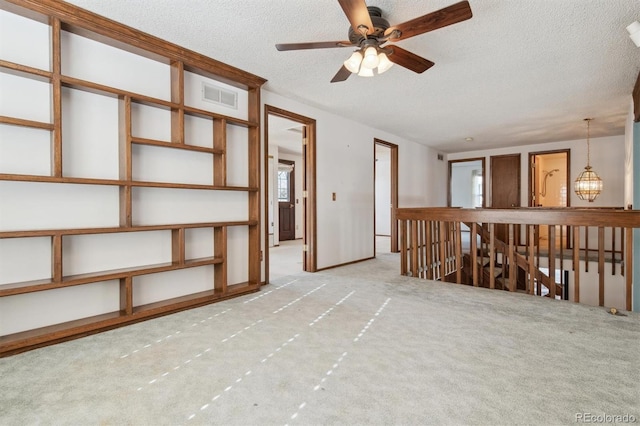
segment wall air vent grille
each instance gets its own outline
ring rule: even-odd
[[[237,110],[238,106],[238,93],[218,86],[213,85],[203,82],[202,85],[202,100],[213,103]]]

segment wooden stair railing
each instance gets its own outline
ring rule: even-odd
[[[580,302],[580,287],[581,269],[588,274],[590,263],[597,262],[597,299],[600,306],[605,304],[605,264],[611,264],[610,275],[622,275],[624,281],[622,293],[617,293],[612,296],[624,301],[620,308],[631,310],[632,271],[625,259],[632,259],[632,231],[640,227],[640,211],[605,208],[593,209],[571,208],[466,209],[456,208],[402,208],[395,211],[400,226],[401,244],[401,274],[417,277],[460,283],[464,281],[475,286],[486,285],[490,288],[505,287],[511,291],[522,290],[529,294],[541,294],[541,286],[548,287],[550,297],[561,295],[566,284],[564,273],[556,283],[556,271],[573,270],[572,294],[574,301]],[[539,226],[548,226],[549,245],[543,249],[535,243]],[[507,241],[502,241],[496,237],[496,225],[506,226]],[[462,227],[469,226],[469,239],[463,249]],[[548,261],[548,274],[541,271],[542,261]],[[525,245],[516,245],[517,237],[524,237]],[[496,276],[504,281],[504,286],[499,280],[496,286]],[[483,283],[485,275],[493,278]],[[606,295],[611,298],[613,287]],[[465,271],[465,257],[469,259]]]
[[[554,297],[563,293],[563,285],[552,281],[550,277],[540,270],[539,266],[531,266],[528,258],[520,253],[511,245],[511,246],[500,239],[494,236],[494,243],[496,252],[502,254],[503,259],[502,263],[497,263],[501,265],[501,273],[493,277],[489,273],[489,279],[498,279],[502,274],[502,278],[510,278],[507,289],[511,291],[516,291],[517,283],[517,274],[512,271],[510,266],[514,264],[526,273],[530,274],[533,280],[527,280],[525,291],[530,294],[535,294],[534,283],[541,284],[548,288],[550,297]],[[490,240],[490,234],[486,229],[481,226],[476,226],[481,230],[478,234],[481,238],[481,242],[488,243]],[[507,268],[504,267],[504,259],[507,258]],[[468,223],[464,223],[467,227],[471,228],[472,224]],[[556,286],[553,292],[552,286]],[[509,234],[512,235],[511,228]],[[542,294],[539,290],[537,293]]]

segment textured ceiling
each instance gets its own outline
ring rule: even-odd
[[[640,69],[640,51],[629,38],[625,27],[635,20],[640,20],[640,0],[470,0],[473,19],[402,41],[398,45],[435,62],[435,66],[421,75],[396,66],[383,75],[370,78],[350,77],[346,82],[328,83],[351,52],[351,48],[279,52],[273,47],[277,43],[347,40],[348,22],[336,0],[71,0],[74,4],[268,79],[265,89],[338,114],[445,152],[452,152],[585,138],[584,117],[593,117],[592,137],[623,134],[633,86]],[[393,25],[450,5],[458,0],[369,0],[368,5],[382,8],[383,15]],[[466,142],[465,137],[474,137],[473,142]]]

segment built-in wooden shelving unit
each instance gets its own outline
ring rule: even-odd
[[[50,242],[50,277],[7,282],[0,268],[0,309],[15,312],[15,304],[45,313],[54,308],[46,303],[47,298],[15,299],[38,294],[101,284],[107,289],[114,281],[118,289],[109,293],[118,299],[109,303],[116,309],[77,316],[70,320],[45,322],[35,327],[12,331],[21,318],[2,317],[4,328],[0,323],[0,357],[182,310],[258,290],[260,283],[260,211],[259,134],[260,88],[266,80],[58,0],[0,0],[0,11],[49,25],[50,69],[42,69],[0,57],[0,73],[48,84],[50,91],[50,121],[0,113],[0,125],[49,132],[50,173],[17,173],[0,169],[0,185],[42,185],[114,188],[117,193],[115,226],[69,227],[50,226],[48,206],[42,206],[42,219],[26,229],[0,217],[0,244],[13,240]],[[81,176],[76,173],[67,174],[63,161],[69,148],[65,146],[68,130],[66,124],[74,119],[66,110],[69,100],[64,91],[76,91],[117,101],[117,137],[111,141],[117,151],[117,177]],[[69,57],[74,53],[65,51],[64,38],[70,34],[168,66],[168,98],[162,99],[148,94],[84,79],[64,71],[64,62],[84,59]],[[105,238],[110,235],[156,236],[169,254],[157,262],[87,271],[75,264],[69,274],[65,265],[72,260],[73,242],[80,237]],[[179,191],[195,200],[212,206],[212,219],[195,221],[186,219],[159,223],[157,218],[147,220],[139,214],[140,191]],[[146,302],[136,300],[138,279],[198,268],[213,268],[208,289]],[[173,160],[173,153],[200,156],[197,164],[206,164],[211,173],[209,182],[191,182],[141,178],[135,164],[146,164],[146,150],[158,150],[163,159]],[[246,95],[246,112],[225,114],[222,110],[187,101],[185,73],[235,88]],[[145,125],[136,121],[135,107],[163,110],[167,120],[161,125],[171,130],[166,138],[150,137],[133,128]],[[209,140],[186,140],[189,119],[200,120],[212,129]],[[187,234],[211,235],[211,251],[205,256],[195,255]],[[231,128],[244,129],[240,137],[246,145],[231,163],[230,156],[238,135]],[[243,270],[241,283],[230,279],[230,267]],[[69,209],[82,213],[83,199],[75,199]],[[247,248],[243,257],[230,248],[233,243]],[[127,250],[111,240],[105,240],[112,251]],[[76,304],[92,304],[92,300],[76,299]],[[238,183],[236,168],[246,174]],[[225,194],[236,194],[231,206]],[[231,239],[230,232],[235,229],[243,230]],[[219,213],[226,217],[222,221],[215,218]],[[104,199],[105,206],[114,199]],[[231,260],[230,249],[237,257]]]

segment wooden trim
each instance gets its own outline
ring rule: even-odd
[[[62,131],[62,97],[61,74],[61,23],[59,19],[51,18],[51,35],[52,49],[51,53],[52,63],[52,117],[53,131],[51,139],[51,175],[57,177],[62,177],[63,168],[62,163],[63,159],[62,148],[63,150]]]
[[[54,124],[23,119],[12,117],[0,116],[0,124],[14,125],[17,126],[28,127],[38,129],[48,130],[50,131],[55,129]]]
[[[391,206],[391,230],[390,249],[393,254],[399,252],[398,241],[398,222],[395,216],[395,212],[399,205],[399,189],[398,185],[399,177],[399,146],[395,144],[376,138],[374,138],[374,162],[375,160],[375,144],[386,146],[390,149],[390,184],[391,192],[390,196]],[[374,174],[374,231],[375,229],[375,172]],[[374,256],[375,254],[375,236],[374,238]]]
[[[209,73],[229,84],[243,88],[259,87],[267,81],[262,78],[167,41],[106,18],[76,6],[57,0],[2,0],[6,3],[12,3],[40,14],[51,16],[60,20],[64,25],[64,30],[155,60],[167,63],[171,61],[182,61],[190,64],[191,68],[202,70],[216,70]]]
[[[222,259],[222,262],[214,266],[214,288],[216,293],[223,294],[225,293],[227,285],[227,227],[220,227],[214,228],[214,257]]]
[[[62,246],[62,234],[56,234],[52,236],[52,245],[51,249],[52,259],[52,281],[57,282],[61,282],[63,278]]]
[[[486,201],[487,197],[486,188],[486,157],[474,157],[472,158],[461,159],[455,160],[449,160],[448,163],[447,193],[447,206],[452,208],[452,190],[451,186],[452,172],[452,167],[453,163],[470,162],[480,161],[482,170],[482,189],[483,193],[482,208],[486,207]]]
[[[128,277],[120,278],[120,311],[127,315],[132,315],[133,311],[133,278],[130,276],[126,276]]]
[[[266,243],[267,240],[261,240],[261,225],[262,227],[260,202],[262,194],[267,192],[262,190],[260,171],[260,129],[256,127],[251,127],[248,131],[248,181],[250,186],[259,188],[257,192],[249,193],[248,196],[249,219],[257,222],[257,225],[248,227],[248,257],[249,261],[248,276],[249,281],[256,283],[261,282],[261,262],[263,258],[262,243]],[[250,121],[260,121],[260,116],[261,102],[260,97],[261,93],[259,88],[251,88],[248,93],[249,103],[248,117]]]
[[[333,265],[326,267],[316,269],[315,273],[316,272],[324,271],[336,268],[355,264],[370,260],[375,259],[375,257],[367,257],[365,258],[359,259],[339,264]]]
[[[263,117],[264,127],[263,163],[264,167],[264,185],[268,186],[268,154],[269,138],[268,121],[269,115],[285,118],[303,125],[307,143],[303,145],[303,163],[304,173],[302,185],[307,196],[303,198],[303,222],[304,231],[303,244],[307,249],[304,253],[303,270],[309,272],[318,272],[317,263],[317,221],[316,217],[317,211],[316,196],[316,120],[305,116],[270,105],[265,104]],[[269,283],[269,272],[268,227],[264,226],[264,234],[266,243],[265,270],[265,281]],[[268,196],[264,196],[264,214],[268,215],[269,203]]]
[[[171,101],[179,105],[179,108],[172,108],[171,113],[171,142],[178,145],[183,145],[185,141],[184,104],[184,63],[181,61],[171,61],[170,66],[171,92]]]
[[[27,78],[31,78],[40,81],[50,82],[52,78],[52,72],[8,61],[0,59],[0,68],[3,68],[5,72]]]
[[[226,163],[226,147],[227,129],[226,120],[222,119],[213,119],[213,149],[221,153],[221,154],[213,156],[213,181],[214,185],[226,186],[226,181],[227,170]]]

